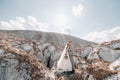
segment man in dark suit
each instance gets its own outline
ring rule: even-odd
[[[68,51],[72,65],[72,69],[71,73],[74,73],[74,62],[73,55],[74,57],[73,51],[72,42],[70,41],[67,42],[68,50]]]

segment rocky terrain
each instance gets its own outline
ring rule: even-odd
[[[55,33],[40,32],[32,31],[21,31],[17,30],[19,31],[0,31],[0,80],[120,80],[120,40],[114,40],[109,42],[105,42],[100,44],[98,44],[91,42],[82,40],[78,38],[72,36]],[[56,66],[57,62],[63,51],[65,45],[67,41],[71,41],[73,46],[72,47],[74,55],[70,55],[73,57],[74,63],[74,70],[76,71],[69,73],[57,73],[56,70]]]

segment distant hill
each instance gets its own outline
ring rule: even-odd
[[[75,47],[85,47],[90,46],[95,44],[97,44],[89,41],[86,41],[76,37],[69,35],[57,33],[49,32],[36,31],[26,30],[0,30],[2,32],[9,33],[13,33],[17,35],[25,38],[25,39],[40,40],[49,42],[53,42],[57,44],[58,45],[64,46],[65,45],[67,41],[72,41],[72,43],[73,43]]]

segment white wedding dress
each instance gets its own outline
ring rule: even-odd
[[[68,51],[67,46],[68,45],[66,45],[60,58],[57,63],[57,72],[63,72],[72,71],[72,65]]]

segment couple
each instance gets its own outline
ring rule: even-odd
[[[74,72],[74,71],[73,67],[74,69],[73,64],[73,53],[71,49],[71,44],[72,44],[70,40],[66,45],[61,56],[60,57],[60,58],[57,63],[57,72],[62,72],[60,73],[65,72]]]

